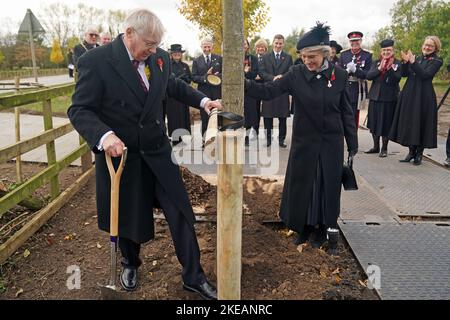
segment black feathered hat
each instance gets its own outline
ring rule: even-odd
[[[328,46],[330,43],[329,39],[330,31],[330,27],[323,24],[325,23],[317,22],[315,27],[314,27],[300,38],[297,44],[297,50],[301,50],[307,47],[317,46],[324,45]]]
[[[381,48],[392,47],[394,45],[394,41],[390,39],[384,39],[384,40],[380,42],[380,46]]]
[[[336,41],[332,40],[331,40],[329,45],[331,45],[329,46],[336,49],[336,54],[339,54],[342,50],[343,49],[341,45],[339,45]]]

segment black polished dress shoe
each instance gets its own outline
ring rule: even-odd
[[[314,235],[314,238],[312,242],[311,241],[311,246],[314,248],[318,248],[322,247],[327,240],[327,233],[326,228],[322,227],[321,227],[313,231]]]
[[[373,154],[378,153],[380,152],[379,148],[374,147],[364,152],[366,154]]]
[[[283,142],[279,142],[279,146],[282,148],[287,148],[287,145]]]
[[[128,266],[123,268],[120,278],[120,282],[123,288],[127,291],[134,291],[137,287],[138,283],[137,278],[138,280],[138,275],[137,268],[135,267],[128,267]]]
[[[202,284],[198,285],[191,285],[183,284],[183,288],[188,291],[198,293],[203,299],[208,300],[217,300],[217,290],[214,285],[210,284],[207,280]]]

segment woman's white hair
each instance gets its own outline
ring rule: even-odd
[[[327,45],[318,45],[316,46],[306,47],[301,50],[300,52],[301,54],[304,53],[315,51],[319,51],[323,54],[325,58],[329,58],[331,51],[331,47]]]
[[[152,12],[146,9],[138,9],[133,11],[128,15],[123,24],[123,29],[125,33],[128,28],[134,29],[139,35],[145,35],[151,37],[160,42],[164,35],[165,29],[160,19]]]

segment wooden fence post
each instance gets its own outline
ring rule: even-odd
[[[83,173],[86,172],[93,166],[92,161],[92,154],[90,150],[88,150],[90,151],[81,156],[81,161],[82,171]],[[79,137],[80,145],[81,145],[86,142],[85,141],[82,137],[81,134]]]
[[[14,108],[15,120],[15,134],[16,142],[20,142],[20,107],[16,107]],[[16,169],[17,183],[21,183],[22,181],[22,169],[21,156],[17,156],[16,159]],[[15,76],[15,93],[17,94],[19,93],[20,83],[20,77]]]
[[[45,99],[43,102],[44,127],[45,130],[53,129],[52,113],[51,106],[51,99]],[[46,144],[47,153],[48,167],[57,162],[56,161],[56,156],[55,143],[56,142],[52,141]],[[58,180],[59,174],[50,179],[50,184],[51,198],[54,199],[59,195],[60,191],[59,186],[59,182]]]

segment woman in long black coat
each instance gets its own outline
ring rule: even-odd
[[[295,101],[292,141],[282,197],[280,212],[280,217],[288,228],[298,233],[297,244],[306,241],[311,231],[315,233],[314,246],[320,246],[325,242],[328,228],[336,229],[340,208],[341,180],[344,157],[344,136],[351,156],[356,154],[358,146],[356,128],[352,111],[346,91],[347,73],[327,61],[329,50],[329,28],[319,24],[299,40],[296,48],[302,51],[303,64],[294,66],[278,80],[262,84],[246,80],[247,94],[267,100],[272,99],[285,93],[290,93]],[[330,233],[338,230],[329,230]]]
[[[167,100],[166,108],[168,123],[168,134],[172,139],[172,144],[175,145],[181,142],[181,136],[191,133],[191,128],[189,106],[186,105],[170,97]],[[173,44],[170,49],[171,59],[171,70],[174,75],[188,84],[190,84],[192,80],[191,72],[188,65],[182,61],[182,54],[185,52],[180,44]]]
[[[372,81],[371,87],[369,93],[368,121],[367,125],[372,135],[374,144],[372,148],[366,151],[366,154],[379,153],[379,157],[387,157],[388,138],[394,114],[400,88],[399,84],[401,77],[401,62],[394,58],[394,40],[387,39],[380,42],[381,50],[381,58],[373,63],[367,75],[367,79]],[[382,137],[382,146],[380,152],[380,137]]]
[[[244,112],[246,135],[245,140],[245,144],[248,145],[249,143],[249,137],[250,131],[252,128],[255,132],[257,137],[259,132],[260,114],[260,107],[257,103],[257,100],[245,94],[244,99]],[[258,62],[257,58],[249,53],[249,48],[250,46],[248,40],[244,40],[244,51],[245,55],[244,60],[244,72],[245,78],[253,80],[257,77],[258,73]]]
[[[399,161],[404,162],[409,162],[414,159],[414,165],[420,165],[424,148],[437,148],[437,106],[436,95],[433,87],[432,80],[444,62],[437,55],[441,47],[441,43],[438,37],[434,36],[427,36],[422,46],[422,56],[415,57],[410,50],[407,54],[402,52],[402,76],[408,77],[404,87],[401,92],[395,113],[390,135],[390,139],[404,146],[409,146],[409,152],[405,159]]]

